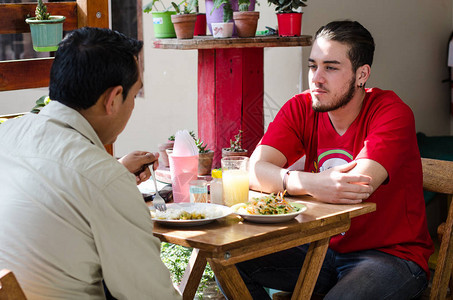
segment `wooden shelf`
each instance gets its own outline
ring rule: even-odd
[[[194,50],[195,49],[210,49],[233,48],[253,48],[276,47],[289,47],[310,46],[312,41],[312,37],[308,35],[304,35],[295,37],[281,37],[274,35],[276,36],[263,36],[248,38],[214,38],[211,36],[198,36],[191,39],[178,39],[174,38],[170,39],[156,39],[153,44],[154,48],[163,49]]]

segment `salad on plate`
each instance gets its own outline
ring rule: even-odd
[[[255,197],[251,198],[248,202],[244,203],[240,203],[232,206],[233,211],[237,213],[245,214],[258,215],[272,215],[287,214],[297,212],[301,209],[299,206],[294,206],[284,198],[284,192],[280,192],[275,195],[274,193],[260,197]]]
[[[293,219],[298,215],[306,210],[307,206],[301,203],[287,201],[284,197],[285,192],[280,192],[276,194],[271,194],[259,197],[253,197],[248,202],[236,204],[231,207],[234,212],[243,218],[248,221],[260,223],[277,223],[289,221]]]

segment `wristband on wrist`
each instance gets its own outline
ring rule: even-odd
[[[291,170],[287,170],[285,174],[284,175],[283,180],[282,184],[283,182],[283,191],[285,191],[286,189],[286,194],[290,195],[289,194],[287,190],[287,185],[288,178],[290,171]]]

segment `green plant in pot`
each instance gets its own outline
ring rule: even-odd
[[[59,42],[63,39],[63,23],[67,17],[63,16],[51,15],[47,11],[47,6],[43,4],[42,0],[38,0],[38,3],[35,12],[35,17],[30,17],[25,20],[28,25],[29,23],[32,39],[33,49],[38,52],[44,52],[57,51]]]
[[[234,135],[234,139],[230,139],[230,147],[228,148],[223,148],[222,151],[222,157],[235,156],[247,156],[248,151],[247,150],[242,148],[242,135],[243,131],[241,130],[240,129],[236,135]]]
[[[196,138],[195,142],[198,148],[199,153],[198,170],[198,175],[209,175],[211,174],[212,166],[213,161],[214,151],[210,150],[207,146],[202,140]]]
[[[237,33],[238,37],[253,37],[256,35],[256,31],[259,17],[259,11],[249,11],[250,4],[250,0],[239,0],[238,3],[239,12],[233,12],[233,18]]]
[[[222,8],[223,12],[223,22],[219,23],[212,23],[211,25],[214,38],[224,38],[231,37],[233,33],[234,25],[231,21],[233,17],[233,10],[231,5],[230,0],[213,0],[213,7],[210,13],[213,14],[214,10]]]
[[[189,39],[193,38],[195,26],[195,23],[197,19],[197,15],[195,12],[195,8],[198,7],[198,0],[184,0],[178,4],[171,2],[172,5],[176,11],[176,15],[172,15],[171,19],[174,25],[176,33],[176,37],[179,39]]]
[[[269,5],[275,5],[276,7],[278,26],[278,31],[280,36],[300,36],[301,32],[302,13],[297,11],[299,8],[308,6],[306,5],[307,0],[268,0]]]
[[[171,16],[176,14],[176,11],[170,11],[171,5],[170,7],[166,7],[162,0],[153,0],[147,4],[143,9],[144,13],[151,13],[153,20],[153,25],[154,33],[156,38],[175,38],[176,34],[174,26],[171,19]]]

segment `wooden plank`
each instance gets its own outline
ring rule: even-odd
[[[179,286],[177,287],[185,300],[190,300],[194,299],[197,290],[204,271],[206,267],[207,262],[206,257],[207,253],[203,252],[198,249],[193,249],[188,265],[185,270],[183,277]]]
[[[219,282],[222,288],[228,299],[253,300],[235,265],[223,266],[216,263],[208,258],[207,259]]]
[[[198,137],[207,144],[209,149],[213,150],[215,154],[214,160],[219,162],[220,158],[219,151],[216,151],[217,146],[216,139],[216,113],[215,90],[216,81],[215,80],[215,49],[206,49],[198,51],[198,82],[197,80],[198,88],[198,114],[197,118],[198,122]]]
[[[453,272],[453,205],[451,205],[449,209],[443,233],[437,262],[432,283],[430,296],[430,300],[439,299],[446,299],[447,291],[449,284],[452,280]]]
[[[95,1],[81,0],[77,0],[77,9],[78,21],[79,27],[89,26],[90,27],[109,28],[109,20],[108,5],[108,1]]]
[[[243,131],[243,148],[248,150],[248,153],[251,154],[264,134],[264,107],[263,103],[264,87],[264,77],[263,73],[264,55],[264,48],[245,48],[241,51],[243,52],[242,89],[242,96],[243,100],[242,107],[242,122],[241,127]]]
[[[0,269],[0,299],[26,300],[26,297],[17,279],[12,271],[5,269]]]
[[[36,3],[24,3],[22,4],[0,4],[0,34],[4,34],[23,33],[30,32],[29,26],[25,21],[26,18],[35,16]],[[77,28],[77,11],[75,2],[54,2],[50,3],[46,3],[49,12],[53,15],[62,15],[66,17],[66,19],[63,25],[63,30],[68,31],[73,30]]]
[[[290,300],[295,300],[310,299],[312,294],[324,260],[329,244],[330,238],[328,237],[321,240],[317,241],[311,243],[298,279],[292,296]]]
[[[0,62],[0,91],[14,90],[21,89],[43,87],[49,86],[50,70],[54,58],[41,58],[39,59],[13,60]]]
[[[229,146],[231,140],[240,128],[243,132],[244,148],[251,153],[264,133],[263,95],[264,91],[263,60],[264,52],[263,48],[228,48],[224,49],[199,49],[198,82],[198,136],[207,143],[214,152],[213,164],[214,168],[220,167],[221,149]]]
[[[216,67],[215,74],[215,92],[216,114],[215,128],[216,132],[216,155],[213,161],[213,167],[217,168],[220,167],[221,149],[230,146],[230,141],[241,127],[242,119],[242,105],[243,101],[242,92],[243,75],[242,70],[243,62],[242,49],[229,48],[225,49],[216,49],[215,63]]]
[[[301,35],[303,36],[293,37],[265,36],[246,38],[214,38],[211,36],[197,36],[192,39],[158,39],[153,42],[154,48],[163,49],[177,49],[181,50],[206,49],[235,48],[249,48],[280,47],[287,47],[310,46],[312,41],[312,37],[308,35]]]

